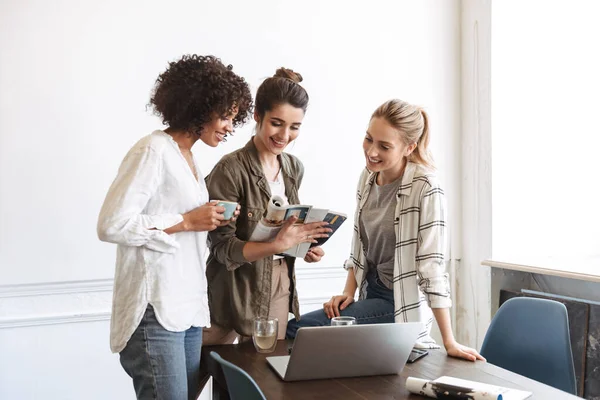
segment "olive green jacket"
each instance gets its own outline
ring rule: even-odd
[[[241,211],[237,221],[209,232],[210,254],[207,265],[207,272],[209,303],[212,321],[225,328],[235,329],[240,335],[252,336],[253,319],[258,316],[265,317],[269,315],[271,292],[272,256],[249,263],[243,256],[243,248],[258,223],[265,213],[271,195],[269,186],[261,165],[256,147],[252,138],[244,147],[223,157],[206,178],[210,199],[236,201],[241,205]],[[279,157],[285,188],[285,192],[290,204],[299,204],[298,189],[302,180],[304,169],[299,159],[283,152]],[[299,319],[299,306],[295,280],[294,265],[295,259],[286,257],[290,276],[290,311]]]

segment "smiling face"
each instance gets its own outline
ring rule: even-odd
[[[289,104],[282,104],[274,107],[271,111],[266,111],[262,121],[256,113],[254,117],[257,123],[257,132],[255,138],[255,144],[260,152],[266,152],[277,156],[283,152],[287,145],[298,137],[301,124],[304,117],[304,111],[300,108],[293,107]]]
[[[220,142],[224,141],[225,137],[233,132],[233,121],[238,112],[234,110],[230,115],[223,116],[214,115],[210,122],[204,124],[200,137],[203,142],[209,146],[216,147]]]
[[[405,158],[415,149],[416,144],[407,145],[402,139],[402,135],[383,118],[375,117],[371,119],[363,144],[363,148],[367,166],[368,169],[373,172],[379,172],[382,176],[388,177],[391,182],[401,176],[405,162]]]

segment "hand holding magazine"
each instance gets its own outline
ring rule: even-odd
[[[343,223],[348,218],[345,214],[324,209],[315,208],[309,205],[289,205],[279,196],[273,196],[269,201],[266,214],[259,222],[249,239],[250,241],[263,242],[272,240],[276,237],[284,222],[290,217],[295,216],[298,218],[295,224],[300,224],[324,221],[329,223],[329,227],[332,231],[327,238],[322,238],[316,239],[318,243],[302,243],[287,250],[281,254],[290,256],[303,258],[311,247],[323,245]]]

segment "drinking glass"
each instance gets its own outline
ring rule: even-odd
[[[357,323],[355,317],[347,316],[340,316],[338,317],[333,317],[331,320],[331,326],[341,326],[354,325]]]
[[[258,317],[254,319],[253,330],[253,342],[256,349],[259,353],[269,353],[273,352],[277,344],[278,328],[278,319],[271,317],[267,318],[263,317]]]

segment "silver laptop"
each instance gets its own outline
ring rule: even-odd
[[[274,356],[265,358],[268,363],[284,381],[289,381],[394,374],[400,373],[404,367],[411,351],[423,327],[421,323],[391,323],[387,324],[374,324],[339,326],[303,327],[298,330],[292,351],[290,356]]]

